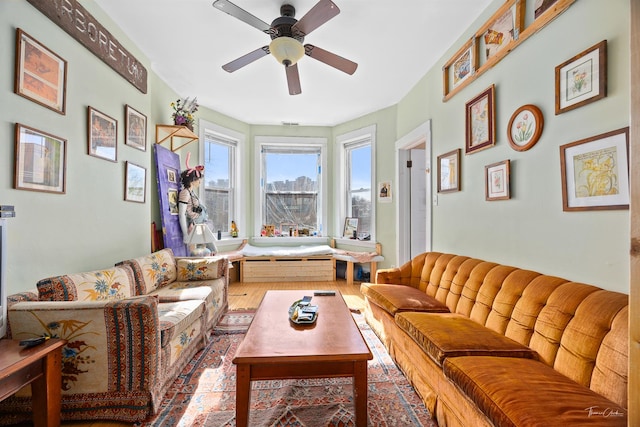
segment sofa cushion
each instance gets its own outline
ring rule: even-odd
[[[371,302],[382,308],[394,317],[396,313],[405,311],[422,312],[449,312],[448,307],[434,298],[417,289],[410,286],[389,284],[379,284],[363,283],[361,286],[361,293]]]
[[[562,425],[599,426],[627,426],[627,411],[613,402],[585,387],[569,379],[542,362],[527,359],[473,356],[450,358],[445,361],[443,367],[444,374],[466,394],[495,425],[504,426]]]
[[[179,258],[176,260],[177,266],[177,281],[207,280],[216,279],[224,275],[225,268],[227,261],[223,258],[218,258],[209,257],[207,258]]]
[[[119,262],[115,265],[129,265],[133,271],[136,284],[136,295],[144,295],[149,293],[156,289],[176,280],[177,275],[176,270],[175,258],[171,249],[167,248],[145,256]]]
[[[449,357],[466,356],[498,356],[537,359],[537,354],[534,350],[483,326],[461,315],[449,313],[430,313],[406,312],[398,314],[395,318],[396,324],[412,338],[434,362],[441,366],[444,360]]]
[[[190,300],[188,301],[182,301],[163,303],[158,304],[158,310],[161,338],[161,346],[163,347],[169,343],[173,337],[177,336],[189,328],[191,324],[202,316],[204,309],[204,301],[200,300]]]
[[[107,269],[52,277],[40,280],[37,284],[38,293],[40,301],[111,301],[125,299],[135,294],[135,282],[132,270],[127,266],[120,266]]]

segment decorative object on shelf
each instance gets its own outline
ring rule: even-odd
[[[476,52],[475,39],[469,39],[453,56],[443,67],[443,73],[444,93],[445,97],[450,91],[450,88],[454,89],[460,85],[461,83],[474,74],[478,66],[478,60]]]
[[[88,109],[88,154],[92,156],[102,158],[116,163],[117,157],[117,121],[111,117],[89,106]]]
[[[485,166],[485,193],[487,201],[498,200],[503,200],[510,199],[510,160],[506,160]]]
[[[479,31],[476,35],[476,42],[484,47],[485,59],[488,60],[494,56],[500,51],[509,48],[518,38],[520,33],[524,27],[525,2],[513,0],[507,0],[504,4]]]
[[[231,233],[231,237],[238,237],[239,230],[234,220],[232,220],[231,223],[230,231]]]
[[[460,160],[460,149],[457,149],[438,156],[438,182],[437,191],[440,193],[453,192],[460,191],[460,179],[461,175]]]
[[[509,122],[507,130],[507,135],[510,146],[517,151],[526,151],[533,147],[537,142],[542,134],[544,122],[542,111],[534,105],[530,104],[521,107],[514,112]]]
[[[275,225],[271,224],[265,224],[262,229],[261,234],[264,237],[274,237],[275,235]]]
[[[137,111],[127,104],[125,107],[125,144],[138,149],[142,151],[146,151],[147,143],[147,116]]]
[[[26,190],[64,194],[66,190],[66,163],[67,141],[56,136],[16,123],[15,128],[15,161],[14,188],[21,190]]]
[[[125,193],[124,200],[134,202],[145,203],[146,189],[146,168],[131,162],[127,160],[126,164],[125,181]]]
[[[345,217],[345,222],[343,230],[343,238],[347,238],[350,239],[354,238],[354,235],[357,236],[358,224],[359,221],[358,218],[347,217],[346,219]]]
[[[628,209],[630,196],[628,155],[629,127],[623,128],[560,146],[560,153],[562,184],[563,211],[608,210],[621,210]]]
[[[466,103],[466,118],[465,122],[466,132],[466,137],[465,154],[468,154],[491,147],[495,144],[495,84],[491,86],[471,100]]]
[[[193,132],[195,119],[194,115],[198,110],[197,96],[192,99],[188,98],[178,99],[177,101],[170,104],[174,111],[172,117],[174,124],[184,126]]]
[[[61,114],[65,115],[66,105],[66,86],[67,62],[23,31],[18,27],[17,34],[15,88],[15,93]]]
[[[607,96],[607,40],[604,40],[555,67],[555,115],[560,114],[601,99]]]

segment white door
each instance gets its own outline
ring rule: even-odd
[[[410,177],[410,231],[409,235],[410,241],[410,259],[428,250],[427,249],[426,241],[427,235],[427,201],[426,180],[425,175],[426,165],[425,148],[415,148],[410,150],[409,156],[411,160]]]

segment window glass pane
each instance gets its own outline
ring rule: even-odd
[[[282,224],[295,224],[300,229],[308,229],[311,235],[318,227],[318,197],[320,182],[320,156],[319,149],[301,148],[299,150],[295,148],[279,149],[264,148],[263,153],[264,174],[266,184],[264,190],[264,202],[265,210],[262,223],[274,225],[277,231]]]
[[[209,223],[214,234],[219,230],[224,233],[228,233],[233,213],[233,207],[230,202],[232,199],[232,186],[231,169],[234,147],[206,137],[204,149],[205,174],[204,185],[205,194],[204,201],[207,208]]]
[[[348,158],[349,163],[347,168],[349,172],[348,193],[350,197],[348,211],[348,216],[358,218],[358,228],[360,233],[371,233],[372,204],[371,175],[371,144],[348,149]]]

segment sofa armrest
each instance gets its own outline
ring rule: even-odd
[[[160,339],[157,299],[150,296],[144,296],[115,301],[23,302],[16,303],[10,307],[8,315],[12,336],[15,340],[47,335],[68,340],[62,351],[62,394],[93,393],[120,393],[124,395],[149,395],[161,382]]]

